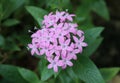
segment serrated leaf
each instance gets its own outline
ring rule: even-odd
[[[27,6],[26,8],[28,12],[32,15],[39,25],[40,26],[42,26],[42,23],[43,17],[46,13],[47,15],[47,11],[44,10],[44,9],[33,6]]]
[[[100,71],[105,81],[107,82],[113,79],[113,77],[117,76],[116,75],[116,73],[117,75],[120,70],[120,68],[101,68]]]
[[[84,49],[82,54],[80,55],[87,56],[91,56],[97,49],[101,43],[103,39],[104,38],[99,38],[97,39],[92,43],[88,45],[89,46]]]
[[[44,81],[48,80],[50,77],[54,75],[54,71],[51,69],[47,69],[49,68],[45,67],[42,72],[41,76],[41,80]]]
[[[2,25],[8,27],[10,27],[16,25],[20,23],[20,21],[16,19],[8,19],[4,21]]]
[[[82,80],[86,83],[97,83],[95,82],[100,83],[105,83],[105,82],[100,73],[98,69],[95,65],[88,57],[84,56],[78,55],[78,60],[76,61],[75,62],[73,67],[72,67],[76,75]]]

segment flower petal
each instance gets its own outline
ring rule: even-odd
[[[70,45],[69,44],[71,40],[69,39],[68,38],[65,42],[66,45]]]
[[[76,54],[80,52],[80,50],[79,49],[75,49],[74,52]]]
[[[71,61],[67,61],[67,65],[72,66],[73,66],[73,63]]]
[[[75,46],[75,44],[73,43],[71,43],[70,47],[74,48]]]
[[[33,48],[33,45],[32,44],[28,44],[29,49],[30,48]]]
[[[80,39],[80,41],[84,41],[84,37],[83,35]]]
[[[74,41],[77,42],[78,42],[78,38],[74,36],[73,37]]]
[[[59,43],[62,44],[64,43],[64,37],[60,37],[59,39]]]
[[[59,56],[55,56],[54,60],[56,63],[59,59]]]
[[[79,46],[78,48],[80,52],[81,54],[82,52],[82,46]]]
[[[40,55],[40,51],[39,53],[38,49],[36,49],[35,52],[37,55]]]
[[[77,56],[75,54],[71,55],[74,57],[71,57],[75,60],[77,60]]]
[[[48,69],[51,69],[53,67],[52,64],[49,64],[48,67]]]
[[[79,30],[78,29],[77,34],[80,38],[84,33],[83,31]]]
[[[81,46],[85,47],[89,45],[88,44],[84,42],[81,42]]]
[[[33,50],[31,50],[31,54],[34,55],[35,51]]]
[[[59,66],[63,66],[64,64],[62,60],[59,60],[57,64]]]
[[[62,50],[62,56],[65,57],[67,52],[65,51],[67,50]]]
[[[67,47],[68,52],[69,51],[72,51],[74,49],[71,47]]]
[[[58,72],[58,68],[57,65],[54,65],[53,68],[55,72]]]
[[[55,52],[56,56],[60,56],[60,52],[56,50]]]
[[[42,56],[45,52],[45,50],[43,49],[42,50],[41,48],[40,53]]]
[[[62,69],[65,69],[67,66],[65,63],[62,67]]]

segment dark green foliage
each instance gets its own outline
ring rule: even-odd
[[[119,71],[120,69],[118,68],[104,68],[99,70],[95,65],[89,58],[97,49],[101,43],[103,39],[100,35],[104,28],[102,27],[97,27],[93,24],[92,19],[93,18],[91,14],[93,12],[97,14],[106,20],[109,20],[109,15],[108,10],[106,6],[106,4],[104,0],[80,0],[82,1],[76,0],[1,0],[0,3],[0,57],[1,63],[9,63],[12,65],[6,65],[0,64],[0,83],[85,83],[103,83],[107,82],[113,78]],[[44,17],[42,17],[52,11],[60,10],[64,10],[68,9],[68,12],[76,14],[75,21],[76,22],[81,26],[77,27],[85,32],[85,42],[87,42],[89,46],[85,48],[82,54],[78,54],[78,60],[74,62],[74,66],[70,68],[70,67],[64,70],[58,69],[61,70],[57,73],[54,73],[53,70],[48,70],[47,67],[47,63],[44,57],[40,58],[40,56],[37,56],[40,60],[38,64],[38,67],[34,68],[38,75],[38,76],[32,71],[28,69],[23,68],[14,66],[12,66],[13,64],[10,60],[18,60],[27,55],[28,55],[28,52],[26,48],[27,45],[30,41],[30,34],[28,32],[29,29],[33,29],[34,26],[38,26],[40,28],[42,24],[41,23]],[[5,62],[4,60],[4,53],[8,58]],[[22,66],[24,63],[21,61]],[[17,64],[15,61],[14,64]]]
[[[0,65],[0,75],[4,78],[13,83],[38,83],[39,80],[35,73],[31,71],[26,69],[13,66],[7,65]]]

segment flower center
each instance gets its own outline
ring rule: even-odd
[[[66,48],[67,46],[66,45],[62,45],[62,48]]]
[[[54,61],[53,64],[54,65],[57,63]]]
[[[59,32],[59,36],[62,36],[61,32],[60,34]]]
[[[79,45],[82,43],[78,42],[78,46]]]
[[[47,37],[47,40],[50,40],[50,37]]]

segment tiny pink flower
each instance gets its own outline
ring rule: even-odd
[[[69,45],[71,40],[69,39],[65,41],[63,40],[65,39],[62,39],[59,41],[60,45],[58,48],[63,51],[60,53],[64,56],[66,56],[67,52],[68,51],[72,51],[74,49],[70,46]]]
[[[49,47],[53,46],[51,45],[47,46],[41,47],[40,52],[41,55],[46,54],[46,56],[50,56],[50,54],[49,50],[53,49]]]
[[[64,69],[68,66],[66,65],[70,66],[73,66],[73,63],[71,62],[71,58],[68,54],[66,57],[62,57],[63,66],[61,67]]]
[[[82,50],[82,47],[86,47],[87,45],[87,43],[83,42],[84,40],[84,36],[82,36],[79,40],[78,38],[74,36],[73,38],[75,42],[76,46],[76,48],[77,46],[80,51],[81,54]]]
[[[48,28],[55,24],[57,21],[56,17],[53,15],[52,14],[51,12],[48,16],[46,14],[44,17],[43,25],[44,23],[47,28]]]
[[[56,11],[56,17],[58,22],[59,18],[62,23],[61,17],[62,18],[65,13],[66,12],[62,12]]]
[[[64,18],[70,21],[73,21],[73,18],[71,17],[76,16],[74,14],[70,14],[66,13],[64,16]]]
[[[63,29],[56,29],[55,35],[54,36],[55,38],[59,38],[61,41],[62,37],[63,39],[64,37],[67,33],[68,32],[61,30]]]
[[[63,63],[60,59],[59,61],[59,56],[57,56],[53,59],[51,58],[47,58],[47,60],[51,63],[48,65],[48,69],[54,68],[52,69],[56,72],[58,72],[58,66],[62,66],[63,64]]]
[[[28,46],[31,50],[31,54],[34,55],[36,53],[38,55],[39,55],[39,51],[38,50],[37,45],[33,44],[28,44]]]
[[[75,54],[78,54],[80,52],[79,49],[75,49],[75,50],[68,52],[68,56],[72,57],[70,58],[76,60],[77,60],[77,55]]]
[[[43,42],[44,40],[45,44],[49,45],[51,41],[52,42],[56,40],[53,38],[54,34],[55,33],[50,32],[52,33],[45,33],[43,37]]]
[[[63,29],[63,30],[68,32],[68,33],[72,32],[70,33],[76,34],[77,32],[77,28],[76,30],[77,24],[67,23],[65,23]]]
[[[79,37],[83,36],[84,32],[80,30],[79,31],[78,29],[77,34]]]

